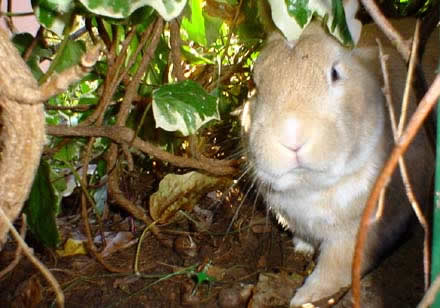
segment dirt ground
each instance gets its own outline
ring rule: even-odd
[[[147,232],[139,252],[139,275],[133,274],[136,252],[136,244],[118,249],[105,258],[106,262],[126,273],[111,273],[87,254],[60,257],[53,251],[44,249],[28,237],[37,255],[55,275],[64,292],[66,307],[220,307],[224,308],[245,307],[286,307],[294,291],[313,268],[313,259],[309,256],[296,255],[293,250],[290,234],[281,229],[268,215],[261,204],[256,205],[249,199],[242,203],[237,193],[219,201],[212,197],[205,197],[196,210],[160,228],[161,234],[160,239]],[[363,283],[364,297],[364,307],[414,307],[423,292],[420,237],[415,237],[400,248],[396,254],[386,260],[381,267],[366,278]],[[35,269],[25,257],[18,266],[0,281],[0,307],[55,307],[54,293],[45,280]],[[140,238],[143,226],[128,218],[113,213],[111,224],[104,226],[107,231],[132,233],[134,240]],[[66,238],[82,230],[81,220],[77,214],[59,218],[60,229],[70,227],[69,231],[64,230]],[[11,240],[0,254],[0,264],[3,269],[13,259],[16,246]],[[336,307],[351,307],[349,293],[338,303]],[[231,222],[240,204],[240,211],[231,226]],[[318,307],[327,307],[326,300]]]

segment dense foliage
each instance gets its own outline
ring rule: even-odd
[[[216,174],[232,174],[232,170],[220,172],[229,164],[218,165],[216,170],[212,159],[204,165],[202,157],[217,159],[236,153],[240,128],[233,111],[240,107],[252,89],[251,68],[266,33],[274,28],[269,12],[270,6],[265,0],[192,0],[184,1],[146,0],[140,1],[32,0],[34,12],[41,26],[35,38],[28,33],[15,34],[13,41],[27,62],[34,76],[41,84],[52,76],[79,62],[81,58],[93,45],[100,44],[104,46],[100,60],[90,73],[66,92],[51,99],[45,104],[49,136],[47,145],[26,210],[32,230],[45,245],[56,246],[60,239],[56,231],[55,216],[66,209],[61,206],[63,198],[68,199],[74,190],[85,194],[97,217],[102,216],[111,202],[118,204],[136,218],[145,219],[145,212],[134,205],[137,196],[130,196],[126,184],[140,174],[150,174],[155,188],[167,173],[180,173],[196,166],[194,160],[201,161],[200,169]],[[327,10],[317,1],[301,1],[285,0],[290,17],[304,26],[312,16],[318,15],[329,21],[329,29],[341,27],[342,42],[350,42],[340,1],[332,1],[332,7]],[[422,13],[436,1],[380,1],[390,16]]]

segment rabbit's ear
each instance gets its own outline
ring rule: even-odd
[[[355,17],[356,14],[359,6],[358,0],[345,0],[344,3],[344,10],[347,24],[354,43],[356,46],[359,41],[361,33],[362,27],[362,23],[358,20]]]

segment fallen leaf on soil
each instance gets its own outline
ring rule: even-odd
[[[60,249],[56,250],[57,255],[61,257],[64,257],[76,255],[83,255],[87,254],[87,252],[85,246],[85,241],[71,238],[67,239],[63,247],[63,249]]]
[[[158,191],[150,196],[150,214],[152,218],[160,223],[165,223],[172,219],[179,210],[191,211],[203,195],[213,190],[223,189],[232,185],[232,180],[229,178],[208,176],[194,171],[182,175],[170,174],[166,175],[160,183]]]

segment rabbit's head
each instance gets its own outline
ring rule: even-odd
[[[319,23],[313,21],[306,29],[298,41],[293,44],[287,42],[281,36],[276,34],[269,38],[267,45],[262,51],[254,67],[254,78],[256,85],[256,94],[250,101],[243,116],[246,121],[246,137],[250,163],[260,181],[279,191],[292,189],[305,184],[318,189],[332,185],[346,175],[353,173],[364,164],[382,137],[384,124],[384,100],[377,74],[378,68],[377,53],[375,49],[347,49],[325,32]]]

